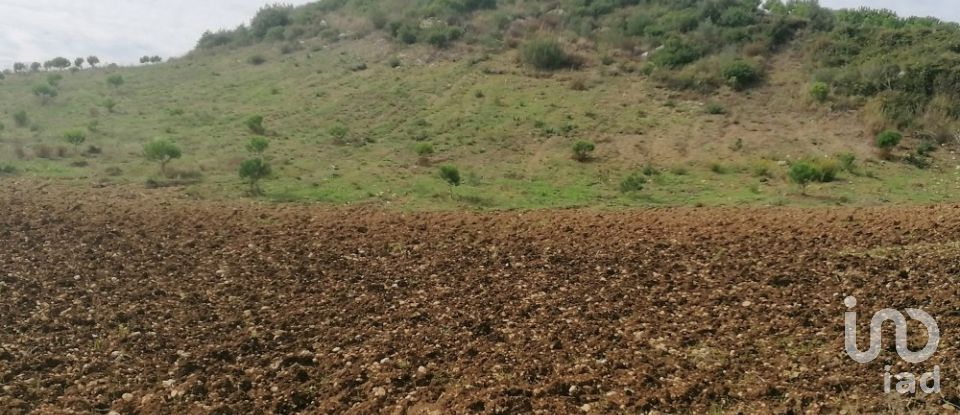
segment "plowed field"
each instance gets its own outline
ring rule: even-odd
[[[10,179],[0,184],[0,413],[153,413],[234,414],[278,413],[423,414],[476,413],[809,413],[944,412],[960,401],[960,287],[960,207],[681,209],[618,211],[579,210],[489,213],[409,213],[371,209],[265,205],[187,200],[175,192],[113,188],[76,190],[56,184]],[[901,361],[893,347],[893,331],[885,332],[883,353],[873,363],[860,365],[844,354],[844,297],[857,296],[862,334],[874,310],[921,308],[937,319],[943,338],[934,358],[916,366]],[[901,396],[883,393],[884,366],[918,373],[942,367],[942,394]],[[912,345],[926,342],[922,326],[910,324]]]

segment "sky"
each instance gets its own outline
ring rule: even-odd
[[[181,56],[192,49],[204,31],[222,28],[233,28],[248,21],[261,6],[273,0],[0,0],[0,68],[10,68],[13,62],[45,61],[57,56],[72,58],[96,54],[104,63],[135,64],[142,55],[169,57]],[[956,0],[821,0],[822,5],[833,8],[866,6],[876,8],[889,8],[903,15],[935,16],[944,20],[960,21],[960,7],[956,7]],[[308,2],[286,0],[285,3],[300,4]]]

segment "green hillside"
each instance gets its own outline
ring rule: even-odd
[[[927,203],[958,200],[960,173],[955,155],[960,127],[960,28],[931,19],[903,19],[885,11],[829,11],[811,2],[770,3],[761,9],[757,1],[470,1],[347,0],[316,3],[297,8],[266,6],[247,27],[204,34],[193,52],[182,58],[136,67],[101,67],[70,71],[7,71],[0,88],[0,180],[16,175],[73,179],[80,185],[179,186],[190,195],[206,198],[251,197],[237,170],[245,159],[258,158],[247,149],[250,139],[263,134],[270,142],[263,156],[273,172],[260,183],[264,200],[370,204],[412,208],[514,208],[584,206]],[[173,140],[183,153],[164,170],[144,157],[144,145],[156,139]],[[905,138],[884,152],[875,141],[883,131],[898,131]],[[440,166],[456,166],[463,180],[455,189],[440,177]],[[796,182],[800,164],[816,169],[805,189]],[[577,142],[589,142],[596,149],[578,158],[573,149]],[[76,147],[65,139],[69,132],[81,132],[85,142]],[[252,116],[263,116],[263,132],[246,124]]]

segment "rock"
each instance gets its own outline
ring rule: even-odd
[[[133,400],[134,399],[134,395],[131,393],[125,393],[122,395],[122,399],[127,402],[129,402]]]
[[[382,387],[377,387],[373,389],[373,393],[375,397],[382,397],[386,395],[387,393],[386,389]]]

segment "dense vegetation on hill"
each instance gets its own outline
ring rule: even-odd
[[[264,7],[247,26],[203,33],[194,52],[170,62],[133,68],[76,65],[67,76],[22,63],[1,82],[0,112],[15,125],[0,131],[0,171],[59,176],[91,176],[110,181],[136,181],[149,176],[151,185],[188,184],[193,194],[243,194],[245,187],[277,200],[374,201],[418,206],[460,204],[501,207],[675,203],[817,203],[951,200],[959,189],[950,151],[960,140],[960,26],[930,18],[902,18],[883,10],[827,10],[814,1],[702,0],[382,0],[331,0],[294,7],[278,4]],[[173,144],[183,153],[157,176],[143,156],[143,147],[160,140]],[[251,136],[271,141],[270,151],[247,152]],[[440,178],[440,166],[457,170],[457,189],[446,189],[449,175]],[[810,182],[820,183],[820,200],[805,196]],[[67,161],[80,151],[77,130],[84,136],[83,160]],[[69,136],[74,150],[57,148]],[[143,64],[161,61],[144,55]]]

